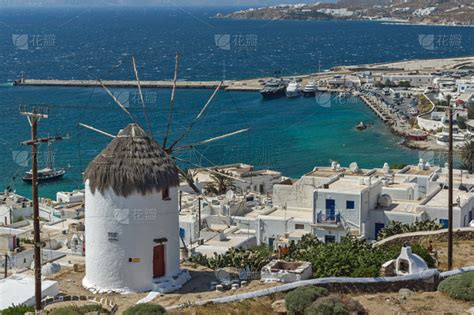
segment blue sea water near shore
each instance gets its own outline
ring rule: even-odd
[[[181,56],[179,78],[185,80],[214,80],[269,76],[278,71],[285,75],[301,74],[340,65],[384,62],[408,59],[439,58],[470,55],[474,52],[473,28],[389,25],[373,22],[350,21],[346,22],[324,21],[230,21],[210,18],[217,12],[225,9],[152,8],[142,9],[1,9],[0,14],[1,27],[0,40],[0,82],[8,82],[20,77],[21,73],[30,78],[87,79],[132,79],[131,54],[136,57],[142,80],[171,79],[173,72],[175,51],[179,49]],[[382,166],[385,161],[393,163],[416,162],[419,153],[398,145],[400,139],[392,135],[366,106],[354,98],[323,103],[313,98],[262,100],[258,93],[239,92],[221,92],[183,144],[208,138],[243,128],[250,128],[250,132],[181,153],[180,157],[201,165],[243,162],[279,170],[288,176],[299,176],[318,165],[329,165],[331,159],[346,165],[354,160],[364,167]],[[43,135],[70,134],[71,138],[54,145],[56,165],[69,168],[63,180],[41,185],[40,195],[53,197],[57,190],[69,190],[82,187],[81,174],[91,160],[111,139],[77,126],[80,121],[115,134],[130,121],[102,89],[33,87],[13,87],[6,85],[0,88],[0,106],[4,117],[0,126],[0,187],[10,185],[21,194],[30,195],[30,186],[22,182],[20,176],[29,168],[27,150],[19,142],[29,138],[29,127],[26,119],[18,114],[18,104],[48,104],[51,118],[40,122],[39,134]],[[207,90],[178,90],[171,139],[176,138],[196,115],[211,93]],[[162,139],[165,126],[170,90],[148,89],[144,92],[156,139]],[[134,89],[115,89],[114,93],[126,98],[130,110],[144,123],[143,114]],[[456,42],[429,47],[420,44],[419,35],[455,36]],[[361,120],[372,126],[361,133],[353,127]],[[40,161],[44,161],[46,148],[41,148]]]

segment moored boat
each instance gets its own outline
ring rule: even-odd
[[[314,96],[317,90],[317,87],[315,81],[311,80],[313,81],[309,81],[305,86],[303,90],[303,95],[306,96]]]
[[[55,168],[54,163],[54,159],[51,142],[48,142],[48,148],[47,163],[46,161],[47,166],[37,171],[37,182],[46,181],[50,181],[58,179],[64,176],[67,171],[63,168]],[[33,177],[32,170],[28,170],[25,174],[22,179],[26,182],[32,182]]]
[[[281,97],[285,95],[286,85],[285,81],[281,79],[277,80],[278,79],[270,79],[264,83],[264,87],[260,90],[261,95],[265,98],[276,98]]]
[[[286,89],[286,95],[288,98],[292,98],[300,96],[301,92],[301,87],[300,83],[293,79],[288,85]]]
[[[361,121],[360,123],[356,125],[356,129],[361,130],[363,130],[367,128],[367,126]]]

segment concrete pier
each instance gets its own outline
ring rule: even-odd
[[[385,113],[384,112],[383,110],[376,105],[371,102],[366,96],[362,95],[359,95],[360,99],[367,105],[368,105],[371,110],[385,123],[391,121],[391,117]]]
[[[15,82],[15,85],[22,86],[52,86],[75,87],[101,87],[99,81],[95,80],[56,80],[34,79],[23,79]],[[213,89],[214,89],[219,85],[220,81],[178,81],[176,85],[179,88]],[[101,81],[106,87],[125,88],[130,88],[137,87],[137,81],[117,80],[103,80]],[[170,81],[141,81],[140,84],[142,88],[172,88],[174,82]],[[224,82],[223,87],[224,88],[228,87]]]

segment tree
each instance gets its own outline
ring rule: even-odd
[[[469,107],[468,105],[468,119],[474,119],[474,105],[470,105]]]
[[[461,116],[456,119],[456,122],[459,128],[462,129],[466,129],[467,125],[466,127],[466,118]]]
[[[224,194],[230,189],[236,188],[235,187],[233,180],[230,178],[219,173],[225,173],[221,171],[218,173],[213,173],[209,176],[212,178],[213,182],[207,185],[206,190],[210,193],[216,195],[220,195]]]
[[[461,168],[468,171],[471,175],[474,171],[474,140],[470,140],[466,142],[461,151],[461,159],[462,161]]]
[[[384,85],[387,87],[392,87],[393,85],[393,83],[388,79],[386,79]]]

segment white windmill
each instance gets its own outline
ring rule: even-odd
[[[191,176],[177,166],[174,160],[181,160],[173,156],[174,152],[209,143],[248,131],[243,129],[195,143],[180,146],[179,143],[188,135],[207,109],[222,86],[222,81],[217,87],[199,113],[181,135],[172,142],[168,138],[172,125],[174,101],[176,91],[179,54],[177,54],[167,124],[163,141],[160,145],[153,137],[151,125],[144,101],[135,60],[132,61],[139,94],[149,132],[145,132],[131,112],[123,105],[101,81],[98,81],[121,109],[130,117],[133,122],[120,131],[116,136],[88,125],[80,123],[83,127],[96,131],[113,139],[107,146],[89,165],[84,173],[85,187],[85,230],[86,274],[82,284],[87,288],[97,292],[137,292],[150,291],[169,292],[180,288],[189,278],[188,271],[180,269],[179,258],[179,220],[178,197],[179,175],[182,175],[196,192],[200,193]],[[229,175],[218,173],[223,176]]]

